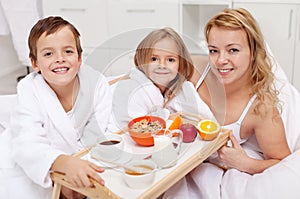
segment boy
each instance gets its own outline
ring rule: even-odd
[[[12,117],[11,123],[12,141],[12,149],[13,158],[16,163],[6,189],[10,198],[50,198],[52,193],[52,182],[49,175],[51,171],[65,172],[65,180],[77,187],[85,187],[92,186],[89,176],[102,184],[104,183],[98,173],[104,170],[91,162],[75,158],[71,155],[93,144],[96,137],[105,131],[111,111],[111,96],[108,84],[103,75],[82,64],[82,49],[80,44],[79,33],[73,25],[60,17],[51,16],[38,21],[31,30],[28,41],[30,51],[29,55],[34,72],[25,77],[18,85],[18,106]],[[14,190],[13,186],[18,188],[17,193],[9,190]]]

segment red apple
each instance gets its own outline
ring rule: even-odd
[[[189,142],[193,142],[197,135],[197,131],[196,127],[192,124],[188,123],[184,124],[182,124],[179,129],[183,132],[183,142],[187,143]]]

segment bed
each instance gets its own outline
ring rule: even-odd
[[[255,198],[257,199],[262,198],[270,198],[274,199],[279,198],[300,199],[300,123],[297,118],[300,118],[300,94],[288,81],[281,67],[276,67],[274,71],[277,77],[276,86],[280,91],[280,99],[283,104],[282,115],[285,125],[288,143],[293,153],[279,163],[259,174],[253,175],[253,176],[234,170],[227,172],[223,179],[222,192],[222,198],[226,199]],[[0,158],[0,169],[10,167],[8,154],[5,155],[5,147],[11,136],[4,132],[9,123],[9,116],[10,112],[17,102],[17,95],[4,95],[0,97],[0,150],[4,154]],[[0,197],[1,195],[1,188],[0,190]]]

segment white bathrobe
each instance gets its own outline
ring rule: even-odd
[[[109,130],[113,132],[121,129],[127,126],[128,122],[133,118],[146,115],[150,113],[159,115],[161,113],[158,113],[163,107],[165,100],[158,87],[154,85],[152,81],[145,76],[145,74],[139,70],[134,67],[130,72],[129,76],[130,78],[125,80],[121,80],[114,85],[113,86],[113,103],[112,112],[113,112],[109,127]],[[191,82],[185,81],[182,86],[179,93],[173,98],[166,108],[170,113],[179,112],[187,112],[196,114],[200,115],[205,118],[213,118],[213,115],[210,110],[208,106],[203,102],[199,100],[198,94],[195,89]]]
[[[49,170],[52,164],[57,157],[62,154],[72,154],[79,151],[95,142],[96,137],[100,136],[106,129],[111,111],[111,93],[109,90],[109,86],[104,76],[87,66],[83,65],[78,74],[80,82],[80,89],[74,107],[70,112],[66,113],[63,108],[56,95],[44,80],[42,76],[34,72],[24,78],[18,85],[18,106],[12,116],[11,124],[11,130],[7,129],[4,133],[10,143],[5,150],[8,154],[12,153],[12,159],[8,159],[4,160],[7,164],[2,167],[0,175],[4,176],[5,179],[1,182],[2,190],[0,188],[0,198],[19,199],[19,198],[38,199],[43,199],[50,198],[52,193],[52,182],[49,175]],[[10,136],[13,141],[10,142]]]

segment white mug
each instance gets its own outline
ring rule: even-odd
[[[162,168],[166,168],[174,166],[177,162],[177,159],[179,154],[182,141],[183,135],[182,131],[180,129],[176,129],[174,130],[167,130],[162,134],[157,134],[153,135],[154,141],[154,150],[152,154],[152,160],[156,163],[158,167]]]
[[[91,149],[91,156],[96,159],[105,161],[105,160],[109,161],[113,161],[117,160],[121,157],[124,147],[124,141],[121,135],[114,134],[108,133],[110,134],[106,134],[101,137],[98,138],[97,141],[96,145]]]

